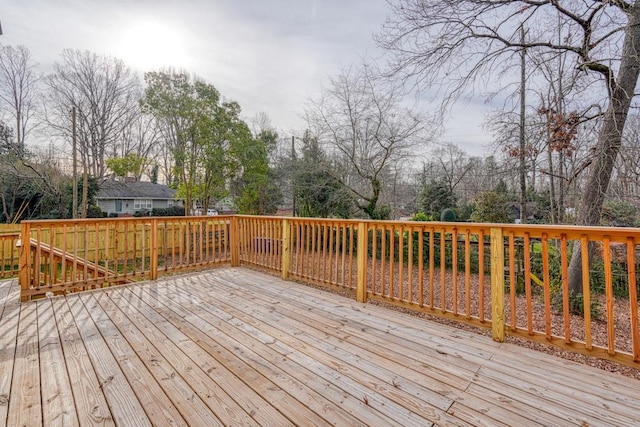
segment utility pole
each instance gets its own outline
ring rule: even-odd
[[[77,150],[76,127],[76,110],[74,106],[72,109],[72,139],[73,173],[73,192],[72,215],[73,219],[77,218],[78,206],[78,200],[77,177]]]
[[[82,204],[82,218],[87,218],[88,204],[88,175],[87,171],[88,157],[88,153],[84,152],[83,155],[83,181]]]
[[[525,41],[525,31],[523,25],[521,25],[521,43],[522,47],[521,52],[521,74],[520,97],[520,127],[519,131],[520,159],[520,177],[521,205],[520,212],[521,224],[525,224],[527,220],[526,203],[527,194],[526,193],[526,152],[525,129],[525,119],[526,107],[525,103],[526,89],[525,85],[526,73],[526,48],[524,47]]]
[[[291,152],[292,170],[295,172],[297,169],[297,161],[295,149],[295,136],[292,135],[291,144]],[[291,177],[292,204],[292,216],[296,217],[296,199],[295,182],[294,177]]]

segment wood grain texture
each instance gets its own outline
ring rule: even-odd
[[[21,306],[18,327],[17,338],[15,342],[15,362],[13,368],[13,378],[9,398],[9,410],[7,426],[26,426],[42,424],[42,412],[40,396],[40,376],[38,346],[37,303],[28,303]]]
[[[225,268],[188,275],[178,275],[151,283],[139,283],[20,304],[17,282],[0,282],[0,426],[78,425],[234,425],[255,426],[332,425],[347,426],[385,425],[521,426],[634,425],[640,417],[637,397],[640,393],[640,381],[616,375],[478,335],[350,299],[246,269]],[[325,236],[316,229],[315,243],[325,246]],[[282,236],[266,228],[261,231],[275,239]],[[318,268],[329,273],[333,260]],[[333,246],[328,234],[325,250]]]
[[[96,374],[77,326],[65,298],[54,298],[52,302],[59,334],[61,341],[68,376],[73,393],[75,405],[78,417],[82,425],[91,426],[111,426],[115,425],[100,383]]]
[[[79,420],[77,415],[61,342],[51,301],[50,299],[44,299],[37,302],[37,324],[39,345],[40,369],[45,373],[41,377],[40,382],[42,402],[42,415],[45,426],[79,426]]]

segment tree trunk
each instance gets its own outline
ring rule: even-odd
[[[520,116],[519,135],[520,157],[519,172],[521,199],[520,202],[520,223],[524,225],[527,221],[527,207],[526,174],[526,145],[525,136],[526,90],[525,84],[526,80],[526,50],[524,47],[521,51],[521,71],[520,94]],[[521,42],[524,46],[525,40],[525,31],[522,25],[521,28]]]
[[[558,181],[558,193],[557,212],[558,224],[562,224],[564,221],[565,209],[565,205],[564,198],[566,185],[565,178],[565,172],[564,161],[565,163],[564,149],[561,149],[558,154],[558,176],[560,177]]]
[[[551,220],[554,225],[559,223],[557,212],[557,207],[555,185],[554,169],[553,160],[552,148],[551,148],[549,131],[547,131],[547,137],[548,143],[547,150],[547,154],[549,173],[550,197],[550,208]]]
[[[620,66],[616,81],[609,81],[610,95],[609,102],[595,148],[595,157],[591,167],[588,181],[582,193],[582,197],[577,219],[577,225],[590,226],[598,225],[601,218],[602,208],[614,165],[621,146],[623,130],[640,72],[640,56],[637,48],[640,44],[640,3],[636,3],[629,11],[629,21],[626,31]],[[571,296],[582,293],[583,286],[581,272],[582,258],[580,248],[580,242],[575,242],[573,254],[569,268],[569,287]]]
[[[361,206],[361,208],[369,217],[369,218],[374,220],[379,219],[383,219],[378,217],[377,206],[381,190],[381,185],[379,180],[375,179],[371,180],[372,188],[372,192],[373,194],[371,198],[365,199],[366,203],[365,205]]]

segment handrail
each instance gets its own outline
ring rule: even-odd
[[[23,244],[21,248],[19,273],[21,289],[21,299],[26,300],[49,293],[65,293],[149,279],[154,280],[160,275],[190,269],[207,267],[230,262],[231,256],[229,226],[232,217],[224,216],[210,217],[156,217],[61,220],[25,221],[21,223],[21,240],[32,244]]]
[[[33,242],[22,246],[19,271],[23,299],[35,298],[48,292],[63,293],[159,277],[177,271],[225,264],[250,266],[279,274],[283,279],[307,282],[331,288],[351,295],[361,302],[373,300],[489,329],[495,340],[502,341],[510,335],[636,366],[640,361],[640,335],[638,318],[637,265],[640,261],[640,229],[632,228],[357,220],[268,217],[236,215],[211,217],[173,217],[115,218],[91,220],[22,221],[22,242]],[[570,297],[569,282],[571,253],[580,249],[583,261],[571,271],[582,285],[579,295]]]
[[[0,279],[10,278],[17,276],[19,269],[19,250],[18,246],[20,239],[20,233],[12,230],[6,231],[2,230],[0,233]]]

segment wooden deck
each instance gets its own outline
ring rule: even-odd
[[[490,339],[371,305],[363,305],[349,299],[245,269],[223,269],[19,304],[16,281],[0,283],[0,424],[10,426],[71,425],[180,425],[203,426],[228,425],[329,425],[410,426],[455,425],[630,426],[640,424],[640,382],[508,344],[495,343]]]

